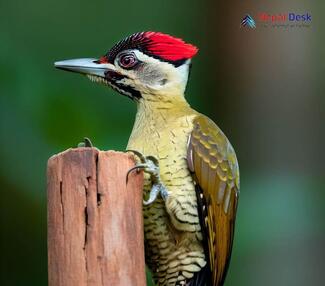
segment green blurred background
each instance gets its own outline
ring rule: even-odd
[[[211,117],[226,133],[236,150],[241,169],[241,192],[233,254],[226,285],[286,285],[323,285],[325,231],[324,226],[325,181],[324,176],[324,51],[325,47],[324,26],[325,5],[320,1],[198,1],[191,0],[165,1],[62,1],[38,0],[30,1],[0,1],[0,134],[1,138],[0,159],[1,198],[0,203],[1,233],[1,285],[47,285],[46,212],[46,162],[50,156],[78,143],[85,136],[90,137],[98,148],[124,150],[132,127],[136,106],[128,99],[103,86],[92,83],[82,76],[55,70],[52,65],[55,60],[101,56],[117,41],[134,32],[145,30],[161,31],[181,37],[201,48],[194,61],[187,97],[192,106]],[[307,28],[261,28],[258,22],[255,30],[240,28],[240,20],[248,13],[253,16],[262,11],[270,13],[292,12],[312,14],[312,25]]]

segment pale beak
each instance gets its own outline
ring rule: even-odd
[[[114,65],[107,63],[99,63],[97,59],[91,58],[84,58],[80,59],[76,59],[60,61],[55,62],[54,65],[56,68],[68,71],[89,75],[99,76],[100,77],[105,78],[105,73],[109,71],[115,71],[115,69]]]

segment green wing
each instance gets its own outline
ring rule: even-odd
[[[208,254],[212,285],[217,286],[222,285],[224,281],[229,263],[231,254],[234,231],[235,218],[239,193],[239,169],[235,153],[227,138],[214,122],[202,115],[198,115],[193,121],[194,127],[189,139],[188,150],[188,156],[187,156],[189,168],[192,172],[196,185],[199,212],[201,221],[202,231],[205,237],[205,249]]]

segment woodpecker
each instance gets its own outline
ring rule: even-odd
[[[232,249],[236,213],[239,194],[239,167],[234,149],[222,131],[212,120],[191,108],[184,96],[192,60],[199,50],[195,46],[185,42],[181,39],[163,33],[147,31],[133,34],[117,43],[103,56],[97,59],[91,58],[60,61],[55,63],[56,68],[84,74],[93,81],[105,84],[134,101],[138,105],[134,126],[126,149],[134,153],[138,163],[133,169],[143,169],[145,173],[143,212],[144,221],[145,251],[146,262],[151,271],[156,285],[208,285],[219,286],[224,284]]]

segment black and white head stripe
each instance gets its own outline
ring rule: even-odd
[[[140,32],[131,35],[114,45],[105,56],[108,62],[113,63],[116,57],[121,51],[131,49],[136,49],[147,55],[163,61],[171,63],[176,67],[181,65],[187,60],[191,58],[196,54],[198,50],[195,46],[186,43],[181,39],[166,34],[155,32]]]

